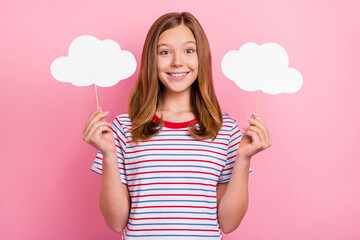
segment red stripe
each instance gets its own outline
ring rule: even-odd
[[[128,183],[128,187],[142,186],[146,185],[150,185],[167,184],[179,184],[183,185],[184,184],[197,185],[201,185],[215,187],[217,186],[212,184],[198,183],[192,183],[176,182],[157,182],[155,183],[149,183],[139,184],[129,185]]]
[[[142,197],[146,197],[163,196],[186,196],[201,197],[205,197],[216,198],[216,196],[203,195],[189,194],[151,194],[147,195],[142,195],[132,196],[133,198]]]
[[[172,162],[184,161],[195,162],[204,162],[213,164],[217,165],[221,167],[223,167],[225,166],[211,161],[201,160],[185,159],[159,159],[157,160],[146,160],[134,162],[129,163],[125,163],[125,165],[129,165],[141,163],[148,162],[157,162],[157,161],[161,162],[162,161],[169,162],[173,161]]]
[[[229,134],[222,134],[218,133],[218,135],[229,136],[231,135]]]
[[[219,177],[219,175],[211,173],[206,172],[192,171],[152,171],[148,172],[141,172],[137,173],[127,174],[127,176],[137,175],[144,174],[161,173],[197,173],[211,175],[218,177]]]
[[[171,217],[155,218],[135,218],[129,217],[129,219],[136,220],[156,220],[161,219],[165,220],[170,219],[185,219],[200,220],[217,220],[217,218],[189,218],[175,217]]]
[[[141,207],[132,207],[132,209],[136,209],[151,208],[202,208],[211,209],[215,209],[218,207],[214,207],[198,206],[143,206]]]
[[[234,133],[229,136],[231,137],[241,131],[239,130]]]
[[[126,144],[119,135],[115,132],[119,139],[121,140],[124,145],[125,147],[126,145]],[[121,126],[121,124],[117,118],[116,119],[120,126]]]
[[[131,229],[127,227],[128,230],[131,231],[204,231],[209,232],[207,231],[212,232],[217,232],[220,230],[202,229]]]
[[[149,151],[162,151],[166,150],[173,151],[203,151],[212,153],[217,154],[224,156],[228,156],[225,154],[224,154],[217,152],[209,150],[201,149],[141,149],[143,150],[139,150],[131,152],[125,152],[128,154],[136,153],[140,152]]]
[[[240,142],[239,140],[238,142],[229,147],[228,149],[230,149],[235,146],[241,143]]]
[[[229,167],[231,168],[223,169],[223,171],[227,171],[233,169],[233,167]]]
[[[188,130],[184,129],[164,129],[160,130],[166,132],[168,131],[172,131],[171,132],[175,131],[184,132],[188,132]]]
[[[236,155],[232,155],[234,156],[227,158],[227,160],[231,160],[229,159],[236,157]]]
[[[219,144],[227,146],[227,144],[226,143],[216,142],[212,142],[201,140],[195,139],[197,140],[193,139],[155,139],[157,140],[152,140],[140,141],[143,143],[149,142],[164,141],[191,141],[202,142],[215,144]],[[128,141],[127,143],[132,143],[132,141]]]

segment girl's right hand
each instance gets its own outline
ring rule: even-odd
[[[116,147],[112,129],[110,128],[111,124],[105,121],[105,116],[110,112],[105,112],[103,113],[101,109],[93,111],[87,121],[82,135],[82,139],[97,149],[103,154],[111,154],[116,153]]]

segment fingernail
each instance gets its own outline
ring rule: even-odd
[[[258,116],[255,112],[251,113],[255,116]]]
[[[251,118],[247,118],[248,121],[251,122],[254,120]]]
[[[109,111],[107,111],[102,114],[106,114],[105,115],[109,113]]]

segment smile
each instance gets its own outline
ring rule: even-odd
[[[172,79],[179,80],[183,79],[189,72],[180,72],[182,73],[178,72],[180,73],[166,73],[169,74]]]

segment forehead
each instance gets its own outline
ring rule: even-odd
[[[174,45],[185,44],[190,42],[194,42],[195,44],[195,38],[191,30],[186,26],[182,24],[167,30],[162,33],[159,37],[158,42],[158,46],[163,45]]]

